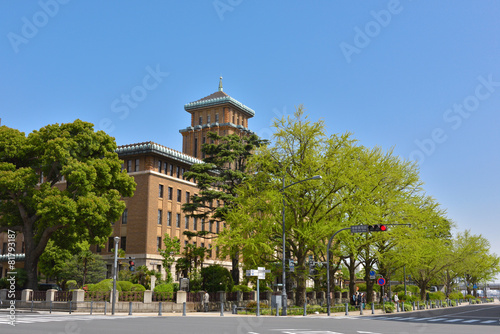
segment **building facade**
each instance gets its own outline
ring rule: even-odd
[[[233,134],[246,135],[252,133],[248,128],[248,119],[254,116],[254,111],[223,92],[221,79],[218,91],[199,100],[184,105],[185,111],[191,114],[191,125],[181,131],[183,143],[183,153],[153,142],[146,142],[119,146],[117,152],[128,174],[134,177],[137,186],[133,197],[125,198],[126,208],[120,220],[113,223],[113,232],[105,245],[93,245],[92,250],[101,255],[107,262],[108,277],[112,277],[114,237],[119,237],[119,247],[125,251],[126,260],[121,260],[122,270],[128,270],[128,258],[132,258],[136,267],[143,265],[160,272],[164,278],[169,270],[176,282],[181,277],[175,270],[175,264],[170,268],[163,268],[162,259],[159,250],[164,247],[163,240],[165,234],[179,238],[181,245],[181,252],[188,243],[208,249],[208,258],[204,261],[205,265],[219,263],[231,270],[231,260],[219,258],[218,248],[212,244],[213,239],[225,226],[224,222],[208,222],[185,215],[182,210],[182,205],[190,201],[191,196],[197,194],[198,188],[194,182],[186,180],[185,174],[193,164],[202,163],[201,145],[206,143],[207,133],[211,131],[223,135]],[[186,232],[208,231],[208,238],[194,237],[189,239],[182,233]],[[7,263],[0,260],[0,276],[7,271]],[[0,233],[0,246],[4,244],[4,236]],[[22,245],[22,235],[18,235],[18,244]]]

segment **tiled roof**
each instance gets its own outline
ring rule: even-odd
[[[228,95],[222,91],[218,91],[214,93],[199,100],[186,104],[184,107],[186,111],[203,107],[218,105],[224,104],[228,103],[236,107],[246,114],[249,117],[253,117],[255,114],[254,110],[244,105],[238,101]]]
[[[182,162],[192,165],[192,164],[203,163],[203,161],[186,154],[180,152],[156,143],[149,141],[151,142],[146,142],[119,146],[116,151],[119,156],[124,155],[129,155],[147,153],[154,153]]]

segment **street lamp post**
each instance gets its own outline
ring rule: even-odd
[[[116,295],[116,287],[117,273],[117,269],[118,249],[118,245],[120,238],[116,236],[114,239],[115,244],[114,249],[114,262],[113,281],[113,287],[112,306],[112,315],[116,314],[115,313]]]
[[[282,302],[283,308],[282,315],[285,316],[287,315],[287,305],[286,282],[286,266],[285,262],[286,258],[285,251],[286,243],[285,239],[286,235],[285,224],[285,205],[284,190],[287,188],[297,184],[303,182],[310,180],[320,179],[323,178],[319,175],[314,176],[310,178],[295,182],[285,187],[285,175],[283,175],[282,183],[282,187],[281,191],[283,196],[282,217],[282,248],[283,252],[282,257],[282,268],[283,272],[282,277]]]

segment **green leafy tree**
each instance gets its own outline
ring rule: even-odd
[[[125,207],[122,197],[131,197],[135,189],[135,182],[125,171],[121,172],[121,161],[115,151],[117,147],[114,138],[101,131],[95,132],[91,123],[76,120],[72,123],[48,125],[26,136],[22,132],[4,126],[0,127],[0,232],[10,230],[23,233],[25,245],[25,266],[28,276],[28,288],[37,289],[37,268],[39,260],[49,240],[53,240],[55,245],[64,249],[80,241],[87,241],[92,244],[103,243],[112,231],[110,223],[118,220]]]
[[[202,164],[194,164],[185,175],[186,179],[195,181],[200,191],[198,195],[193,195],[190,203],[184,204],[182,208],[185,213],[202,221],[211,224],[217,221],[225,221],[228,213],[232,210],[234,201],[237,194],[236,189],[242,182],[245,176],[247,161],[256,148],[266,143],[255,134],[241,136],[236,134],[222,136],[210,131],[207,136],[210,143],[202,144],[202,152],[205,157]],[[239,283],[239,254],[237,248],[233,248],[230,254],[232,261],[232,276],[234,281]],[[197,233],[199,237],[212,238],[217,237],[205,231]]]
[[[204,260],[208,252],[207,248],[203,247],[198,247],[194,244],[188,243],[192,238],[198,234],[189,231],[185,231],[183,234],[187,236],[188,242],[183,251],[180,258],[177,261],[176,270],[181,272],[184,277],[190,277],[192,273],[197,273],[198,268],[203,266]]]
[[[180,255],[180,241],[177,237],[171,238],[166,232],[163,239],[164,247],[158,251],[163,257],[163,266],[167,271],[167,275],[166,282],[171,283],[173,279],[170,269],[172,265],[175,261],[175,256]]]
[[[358,162],[351,157],[356,155],[359,148],[349,134],[326,136],[323,122],[312,122],[303,116],[303,109],[299,106],[293,118],[285,118],[275,121],[276,132],[273,137],[273,144],[257,149],[248,166],[249,174],[239,191],[235,208],[228,216],[229,228],[222,233],[218,242],[226,252],[232,247],[239,247],[247,266],[251,268],[264,262],[279,263],[283,257],[282,248],[282,218],[283,200],[285,203],[286,257],[296,260],[295,273],[289,277],[297,281],[297,305],[304,305],[306,289],[305,285],[309,272],[308,259],[310,254],[317,254],[326,248],[326,242],[333,232],[343,227],[342,217],[349,204],[344,195],[352,183]],[[321,174],[322,180],[302,181]]]
[[[229,270],[219,265],[211,265],[201,269],[201,274],[203,281],[203,289],[209,292],[225,291],[228,292],[232,290],[234,284],[231,273],[230,274]]]
[[[106,263],[99,254],[95,254],[86,249],[75,255],[69,260],[65,261],[65,268],[58,274],[63,287],[68,280],[75,280],[80,287],[82,287],[89,282],[91,284],[98,283],[106,277]]]

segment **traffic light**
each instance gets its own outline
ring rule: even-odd
[[[369,225],[368,228],[368,232],[383,232],[387,231],[387,229],[386,225],[380,224],[376,224],[378,225]]]
[[[134,271],[135,269],[135,265],[134,261],[130,260],[129,263],[129,269],[130,271]]]

